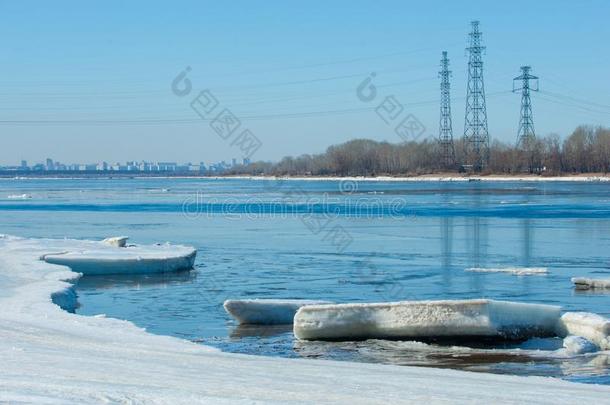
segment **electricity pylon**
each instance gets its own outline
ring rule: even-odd
[[[469,54],[467,95],[466,104],[464,138],[468,163],[471,163],[475,171],[479,171],[487,165],[489,157],[489,138],[483,76],[483,67],[482,54],[485,48],[482,44],[482,34],[479,30],[479,21],[471,21],[472,30],[469,35],[470,39],[470,46],[466,49]]]
[[[519,126],[517,140],[517,147],[524,149],[530,149],[535,139],[535,133],[534,128],[532,108],[530,95],[530,91],[539,91],[538,81],[538,77],[530,74],[531,66],[522,66],[521,68],[522,74],[519,76],[513,79],[513,92],[521,91],[522,96],[521,101],[521,106]],[[531,86],[529,81],[535,81],[535,85]],[[520,87],[514,85],[519,81]]]
[[[450,98],[450,84],[449,77],[451,76],[451,72],[449,69],[449,60],[447,56],[447,51],[442,51],[442,58],[440,63],[441,69],[439,73],[441,80],[440,91],[441,89],[440,110],[439,139],[439,143],[441,151],[441,161],[445,168],[449,168],[455,165],[455,152],[453,140],[451,111]]]

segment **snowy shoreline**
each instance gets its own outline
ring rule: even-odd
[[[499,176],[495,175],[483,176],[466,176],[448,175],[450,176],[420,175],[422,176],[404,177],[381,176],[375,177],[353,176],[346,176],[340,177],[336,176],[328,177],[310,176],[312,177],[294,176],[223,176],[213,177],[216,179],[229,179],[231,178],[249,180],[278,180],[311,181],[352,181],[375,182],[470,182],[474,181],[497,182],[610,182],[610,176],[562,176],[552,177],[530,176]]]
[[[576,400],[610,404],[610,386],[576,384],[551,378],[498,375],[439,369],[314,360],[273,358],[223,353],[208,347],[171,337],[153,335],[129,322],[102,317],[87,317],[69,313],[54,305],[75,299],[71,283],[78,275],[63,266],[45,263],[39,257],[61,248],[68,248],[76,242],[69,240],[24,239],[0,235],[0,363],[0,402],[68,402],[72,403],[111,402],[184,403],[278,403],[295,402],[318,403],[408,403],[424,400],[429,403],[572,403]]]
[[[489,175],[482,176],[478,175],[462,176],[453,174],[449,175],[422,175],[402,177],[396,176],[378,176],[374,177],[356,176],[269,176],[236,175],[216,176],[141,176],[137,174],[131,175],[122,173],[114,175],[110,174],[87,176],[68,176],[64,177],[50,176],[34,176],[0,177],[0,179],[13,180],[56,180],[111,179],[117,180],[124,179],[147,179],[154,180],[189,179],[200,180],[204,179],[213,180],[279,180],[302,181],[351,181],[374,182],[475,182],[479,181],[490,182],[610,182],[610,175],[591,175],[545,176],[525,175],[521,176]]]

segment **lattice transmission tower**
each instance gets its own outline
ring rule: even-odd
[[[521,101],[521,106],[519,126],[517,140],[517,147],[525,149],[530,149],[535,139],[535,135],[530,91],[539,91],[538,77],[530,74],[531,66],[522,66],[521,68],[522,74],[519,76],[513,79],[513,92],[521,91],[522,96]],[[530,80],[534,82],[533,87],[530,83]]]
[[[479,171],[487,165],[489,157],[489,138],[486,106],[483,76],[483,67],[482,54],[485,48],[482,44],[482,34],[479,30],[479,21],[471,21],[472,29],[469,35],[470,39],[470,46],[465,49],[469,52],[467,94],[465,115],[464,142],[466,150],[465,152],[468,163],[472,164],[474,170]]]
[[[450,83],[449,79],[451,75],[449,68],[449,60],[447,56],[447,52],[443,50],[440,65],[439,77],[441,78],[440,91],[441,89],[440,110],[439,137],[439,141],[441,156],[441,162],[445,168],[449,168],[455,165],[455,150],[453,141],[452,122],[450,99]]]

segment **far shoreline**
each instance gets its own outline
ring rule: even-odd
[[[495,174],[483,175],[461,175],[452,173],[394,176],[385,175],[379,176],[289,176],[253,175],[204,175],[198,174],[188,175],[180,172],[174,175],[153,175],[142,173],[129,173],[123,172],[114,174],[104,173],[88,173],[80,175],[67,174],[63,175],[50,174],[10,175],[4,174],[0,175],[0,180],[73,180],[146,179],[190,179],[223,180],[311,181],[351,181],[374,182],[476,182],[480,181],[489,182],[610,182],[610,174],[597,173],[548,176],[521,174],[523,175],[499,175]]]

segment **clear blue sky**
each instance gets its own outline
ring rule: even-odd
[[[355,95],[356,86],[373,70],[382,96],[393,94],[426,126],[428,136],[438,133],[438,67],[441,50],[448,50],[453,72],[452,84],[454,137],[463,133],[467,35],[470,21],[479,18],[487,51],[484,59],[490,136],[512,143],[516,138],[520,97],[509,92],[522,64],[531,64],[545,93],[533,96],[536,131],[539,136],[554,132],[566,136],[579,124],[610,125],[610,2],[604,1],[433,1],[230,1],[155,2],[145,1],[0,1],[0,84],[0,128],[1,134],[0,163],[14,164],[23,159],[33,162],[49,157],[66,162],[143,160],[214,161],[240,156],[239,151],[214,133],[207,122],[199,122],[187,99],[177,97],[169,90],[172,79],[186,66],[190,66],[194,92],[208,87],[263,143],[255,158],[274,160],[286,155],[322,152],[328,145],[359,137],[398,142],[399,138]]]

